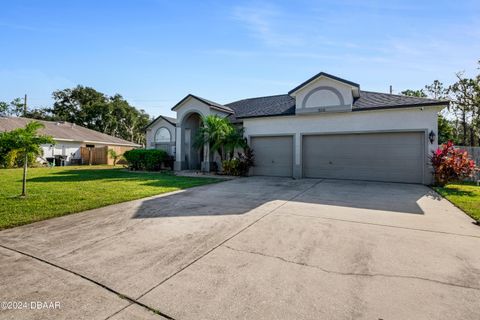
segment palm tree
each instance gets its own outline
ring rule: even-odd
[[[108,149],[108,153],[109,155],[113,160],[113,166],[116,166],[117,161],[122,157],[122,154],[118,154],[114,149]]]
[[[44,128],[43,124],[37,121],[31,121],[23,128],[19,128],[5,133],[0,136],[0,144],[7,146],[12,150],[17,150],[23,159],[23,164],[22,197],[26,197],[27,194],[26,189],[26,181],[29,158],[36,157],[42,153],[41,144],[54,144],[52,137],[38,134],[38,129]]]
[[[225,138],[231,130],[231,125],[226,119],[222,118],[217,115],[211,115],[202,117],[202,124],[197,133],[194,139],[194,146],[199,149],[208,143],[209,147],[212,152],[218,152],[222,161],[224,160],[225,156]]]
[[[238,148],[240,148],[244,149],[248,146],[245,138],[244,137],[244,129],[242,128],[238,128],[232,125],[230,125],[230,129],[227,133],[223,144],[226,152],[229,156],[230,159],[233,158],[235,150]]]

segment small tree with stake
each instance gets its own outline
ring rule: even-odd
[[[113,149],[109,149],[108,151],[109,155],[113,160],[113,166],[116,166],[117,162],[122,156],[123,155],[118,153]]]
[[[41,144],[54,144],[52,137],[38,134],[38,130],[44,127],[44,125],[36,121],[31,121],[24,128],[20,128],[0,134],[0,145],[8,146],[12,150],[17,150],[23,159],[23,164],[22,197],[26,197],[27,194],[26,189],[26,182],[28,163],[29,157],[35,157],[41,153]]]

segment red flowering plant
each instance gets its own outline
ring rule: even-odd
[[[439,186],[443,186],[450,182],[457,181],[473,176],[478,170],[473,160],[471,159],[466,151],[455,148],[452,142],[448,140],[448,143],[444,144],[435,151],[433,151],[430,158],[434,171],[435,184]]]

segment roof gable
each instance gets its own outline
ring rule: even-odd
[[[150,122],[144,129],[145,130],[147,129],[159,120],[162,119],[171,124],[174,126],[176,125],[176,119],[174,118],[161,115],[159,115],[159,116]]]
[[[323,77],[340,82],[347,85],[357,89],[358,90],[360,89],[360,85],[356,83],[341,78],[324,72],[320,72],[302,83],[294,88],[288,92],[289,96],[294,94],[298,91],[312,82],[313,82],[319,78]]]
[[[233,113],[232,109],[228,107],[198,96],[191,94],[189,94],[185,97],[174,106],[174,107],[170,110],[175,111],[179,108],[187,101],[190,99],[194,99],[199,101],[205,104],[211,108],[222,111],[228,113]]]

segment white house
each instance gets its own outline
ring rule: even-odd
[[[255,154],[255,165],[252,171],[254,175],[318,178],[351,179],[429,184],[432,177],[428,156],[430,152],[437,148],[437,113],[448,105],[448,101],[372,92],[361,90],[359,84],[322,72],[301,84],[286,94],[246,99],[222,105],[194,95],[189,94],[171,109],[178,115],[175,120],[160,116],[147,127],[148,148],[166,148],[166,144],[171,147],[168,152],[175,155],[175,170],[191,169],[208,171],[213,157],[206,144],[201,150],[193,147],[192,140],[201,123],[201,116],[216,114],[244,127],[246,137]]]
[[[56,144],[50,144],[42,145],[43,155],[38,160],[42,162],[46,162],[47,158],[61,158],[64,164],[81,164],[90,161],[95,164],[112,164],[107,153],[107,149],[115,149],[120,155],[127,150],[141,147],[141,145],[115,137],[93,130],[72,123],[61,121],[43,121],[21,117],[0,117],[0,131],[10,131],[19,128],[23,128],[28,123],[35,120],[42,123],[45,127],[39,130],[41,134],[52,136]],[[87,148],[89,152],[90,158],[86,155],[81,153],[82,148]]]

